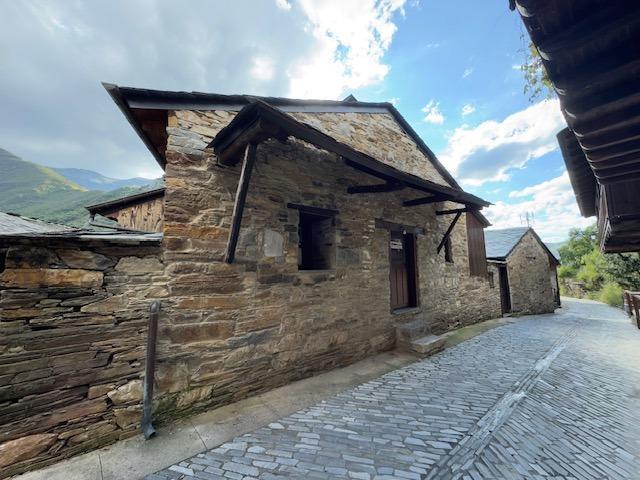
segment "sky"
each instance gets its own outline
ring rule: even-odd
[[[466,0],[245,0],[224,1],[112,0],[107,2],[72,0],[13,0],[0,3],[0,146],[27,160],[50,166],[85,168],[116,178],[161,176],[162,172],[103,88],[101,81],[144,88],[331,99],[341,99],[350,94],[363,101],[392,101],[465,189],[494,203],[485,213],[495,228],[526,225],[525,214],[534,218],[533,226],[546,242],[564,241],[569,228],[594,223],[579,214],[555,136],[565,125],[556,99],[530,99],[523,93],[524,81],[519,66],[524,60],[526,43],[520,18],[508,9],[508,0],[481,2]]]

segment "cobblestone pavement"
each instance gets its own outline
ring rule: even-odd
[[[210,450],[147,477],[147,480],[186,479],[264,479],[294,478],[317,479],[343,478],[362,479],[542,479],[553,478],[580,479],[640,479],[640,333],[619,311],[594,303],[567,301],[561,314],[524,317],[451,348],[442,353],[390,373]]]

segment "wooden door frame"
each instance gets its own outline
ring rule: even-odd
[[[390,295],[389,297],[391,313],[398,312],[407,309],[414,309],[420,307],[420,297],[419,278],[417,236],[417,232],[409,232],[397,229],[390,229],[388,240],[389,280]],[[403,242],[403,248],[407,249],[407,246],[410,245],[411,252],[407,252],[405,256],[405,267],[407,271],[407,287],[410,301],[407,307],[394,308],[391,304],[391,272],[392,274],[390,241],[393,234],[401,234]]]
[[[511,296],[509,277],[508,272],[508,268],[506,264],[502,265],[497,265],[499,277],[500,300],[501,302],[501,311],[503,315],[512,312],[513,308]],[[506,287],[506,292],[505,290],[503,287]]]

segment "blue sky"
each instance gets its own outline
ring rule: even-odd
[[[17,0],[0,3],[0,100],[4,115],[0,116],[0,146],[28,160],[51,166],[89,168],[113,177],[158,176],[162,172],[101,87],[100,81],[150,88],[338,99],[352,92],[359,100],[392,101],[464,187],[496,204],[486,211],[495,227],[519,226],[525,213],[534,213],[536,229],[546,241],[563,240],[569,228],[592,223],[579,215],[554,135],[565,125],[556,100],[530,102],[523,92],[523,79],[518,67],[525,57],[521,21],[504,0],[481,2],[466,0],[241,0],[232,2],[148,0],[113,0],[105,3],[86,0]]]

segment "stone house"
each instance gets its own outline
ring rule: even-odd
[[[560,298],[557,268],[559,261],[531,227],[517,227],[513,228],[485,231],[486,247],[490,281],[499,285],[502,313],[525,314],[531,314],[550,313],[560,306]]]
[[[105,85],[109,93],[165,172],[165,189],[151,198],[129,199],[91,207],[90,212],[116,219],[135,231],[105,232],[76,231],[54,234],[0,236],[0,248],[5,248],[3,271],[0,275],[0,325],[5,333],[0,344],[0,477],[131,436],[139,429],[148,306],[153,300],[161,300],[155,382],[154,421],[162,422],[241,399],[326,369],[345,365],[428,334],[438,333],[501,315],[499,289],[493,288],[487,273],[484,230],[488,223],[479,211],[489,203],[463,191],[391,103],[314,101],[145,90]]]

